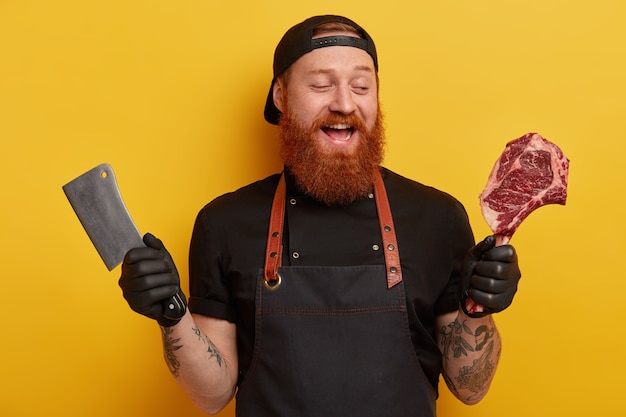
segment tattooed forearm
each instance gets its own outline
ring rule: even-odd
[[[487,383],[491,377],[495,368],[495,363],[492,357],[494,346],[493,342],[489,342],[483,354],[470,366],[464,366],[459,370],[459,374],[455,379],[460,389],[465,389],[477,393],[483,391]]]
[[[474,352],[482,350],[487,343],[494,337],[496,331],[494,325],[488,325],[479,326],[476,331],[472,331],[464,320],[462,324],[455,320],[446,327],[442,327],[441,331],[442,335],[442,340],[441,340],[443,355],[447,357],[452,353],[454,358],[458,358],[462,355],[467,356],[468,352]],[[467,337],[468,335],[472,338]]]
[[[203,332],[196,326],[192,329],[200,341],[207,345],[207,351],[209,354],[209,359],[214,358],[219,366],[221,367],[223,363],[223,359],[217,348]]]
[[[441,328],[441,345],[444,361],[457,363],[458,374],[454,375],[449,369],[443,375],[447,384],[451,390],[457,393],[461,390],[468,390],[474,393],[482,393],[488,386],[490,380],[493,376],[499,358],[499,346],[496,350],[497,331],[491,319],[487,325],[482,325],[473,330],[467,325],[466,320],[461,323],[457,320]]]
[[[177,345],[181,338],[176,338],[176,339],[172,337],[173,329],[170,327],[161,327],[163,343],[164,355],[165,361],[171,373],[175,377],[179,377],[180,362],[176,356],[175,352],[184,345]]]

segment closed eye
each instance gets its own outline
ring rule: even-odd
[[[310,86],[311,88],[312,89],[316,91],[325,91],[331,88],[331,85],[327,84],[314,84]]]

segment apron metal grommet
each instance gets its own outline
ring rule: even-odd
[[[282,277],[280,273],[276,273],[277,280],[274,280],[270,281],[264,280],[264,285],[267,290],[272,291],[276,290],[282,283]]]

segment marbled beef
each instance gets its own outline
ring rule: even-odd
[[[496,245],[506,244],[510,239],[521,223],[532,211],[546,204],[566,204],[569,161],[558,146],[550,142],[537,133],[529,133],[508,143],[500,158],[496,161],[485,188],[480,195],[480,203],[483,215],[496,237]]]

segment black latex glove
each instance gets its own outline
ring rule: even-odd
[[[123,261],[119,283],[124,296],[132,310],[136,312],[156,320],[161,326],[167,327],[172,326],[179,322],[186,310],[186,299],[180,287],[180,282],[178,272],[171,256],[159,239],[148,233],[142,238],[147,247],[134,248],[128,251]]]
[[[466,314],[471,317],[480,317],[504,310],[511,304],[517,289],[518,283],[521,276],[515,249],[510,245],[495,246],[495,236],[489,236],[479,243],[468,252],[464,262],[462,284],[460,298],[460,304]],[[468,312],[466,303],[467,297],[483,307],[483,312]]]

